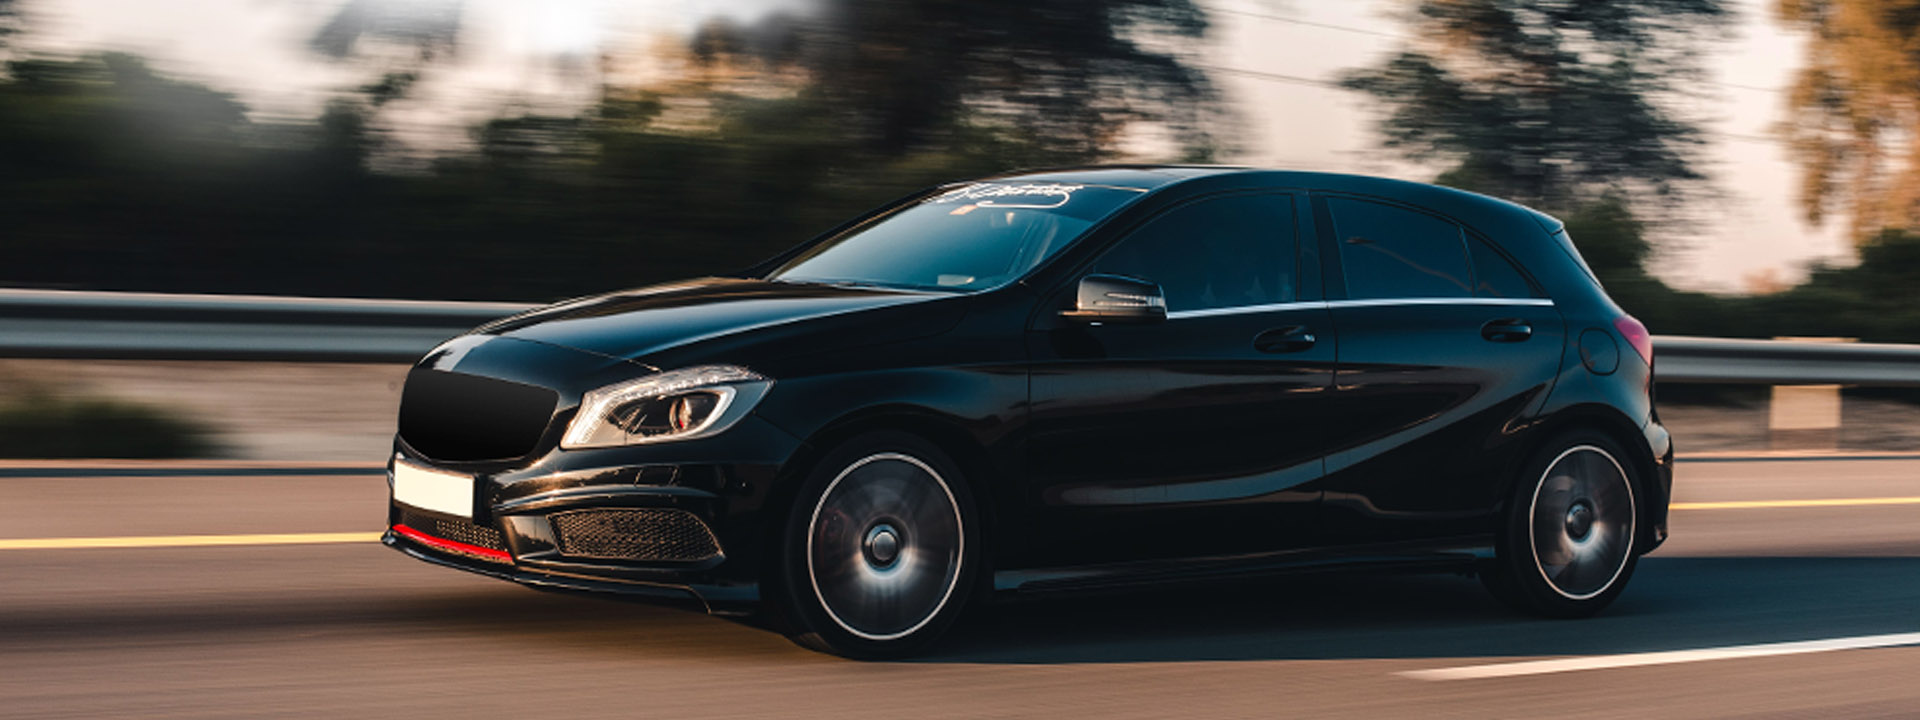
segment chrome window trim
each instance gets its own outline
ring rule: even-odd
[[[1551,299],[1541,298],[1370,298],[1362,299],[1333,300],[1326,303],[1329,308],[1342,308],[1411,305],[1480,305],[1553,307],[1554,303]]]
[[[1554,307],[1552,299],[1538,298],[1380,298],[1321,301],[1302,301],[1176,311],[1171,311],[1166,315],[1169,320],[1307,309],[1324,309],[1413,305],[1476,305]]]
[[[1325,301],[1297,301],[1292,302],[1199,309],[1195,310],[1172,311],[1167,314],[1168,320],[1227,315],[1247,314],[1302,309],[1318,309],[1326,307]]]

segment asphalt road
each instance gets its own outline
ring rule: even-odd
[[[1437,682],[1399,673],[1567,656],[1584,657],[1920,632],[1920,504],[1677,510],[1669,544],[1643,562],[1628,592],[1605,616],[1585,621],[1543,621],[1509,614],[1466,577],[1299,577],[1199,592],[1052,601],[993,608],[968,618],[936,655],[910,663],[857,663],[809,653],[766,631],[733,621],[614,600],[543,593],[414,561],[372,543],[149,548],[0,549],[0,718],[500,717],[623,718],[764,717],[1643,717],[1920,717],[1920,647],[1908,646]],[[379,476],[0,477],[0,544],[8,539],[378,531],[385,486]],[[1677,501],[1692,503],[1920,497],[1920,459],[1681,463]]]

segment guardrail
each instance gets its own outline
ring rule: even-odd
[[[0,357],[412,362],[439,342],[488,321],[528,309],[528,304],[499,303],[27,290],[0,290]],[[1675,383],[1820,384],[1920,386],[1920,345],[1833,343],[1655,336],[1658,381]]]
[[[1803,385],[1920,386],[1920,345],[1733,339],[1678,336],[1654,336],[1656,381],[1674,383],[1725,383],[1779,385]]]
[[[442,341],[490,320],[529,309],[529,305],[498,303],[26,290],[0,290],[0,356],[15,357],[411,362]]]

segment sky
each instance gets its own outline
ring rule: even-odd
[[[1702,120],[1711,140],[1705,156],[1715,198],[1689,208],[1693,221],[1648,228],[1660,252],[1650,270],[1678,288],[1741,292],[1758,276],[1797,282],[1812,259],[1850,262],[1851,250],[1839,222],[1810,227],[1802,218],[1796,194],[1798,172],[1771,133],[1786,108],[1782,92],[1801,62],[1803,39],[1772,21],[1771,0],[1729,0],[1739,14],[1736,32],[1707,52],[1712,83],[1689,89],[1683,113]],[[1279,168],[1361,173],[1430,181],[1438,169],[1401,162],[1377,149],[1369,106],[1353,92],[1255,74],[1330,80],[1346,69],[1368,65],[1395,49],[1402,28],[1389,13],[1399,0],[1200,0],[1214,21],[1204,58],[1238,114],[1235,163]],[[775,10],[805,11],[808,0],[467,0],[459,56],[389,117],[401,138],[419,148],[466,141],[466,129],[517,103],[550,111],[592,103],[599,80],[581,71],[605,47],[633,48],[684,34],[717,14],[747,21]],[[59,53],[122,50],[143,54],[162,72],[196,80],[233,94],[260,119],[302,119],[315,117],[330,96],[368,81],[364,68],[328,62],[305,49],[305,41],[344,0],[22,0],[30,33],[14,40],[26,52]],[[639,52],[626,70],[645,75],[648,55]]]

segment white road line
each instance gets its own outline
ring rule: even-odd
[[[1401,672],[1396,674],[1407,678],[1430,681],[1449,681],[1522,676],[1566,672],[1809,653],[1909,645],[1920,645],[1920,632],[1850,637],[1809,641],[1733,646],[1717,648],[1582,657],[1481,665]]]

